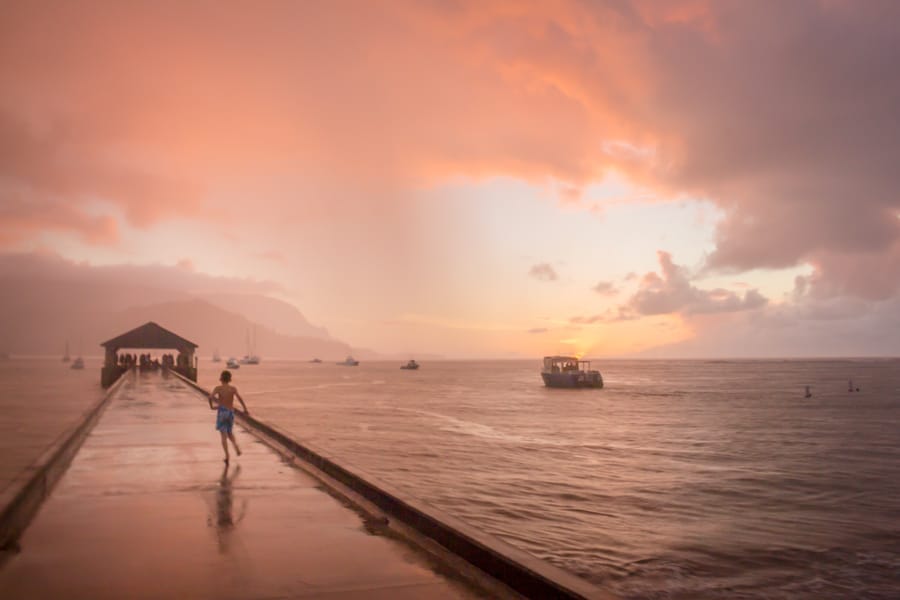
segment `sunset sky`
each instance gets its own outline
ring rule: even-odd
[[[487,1],[272,1],[257,2],[3,2],[0,12],[0,253],[45,253],[88,265],[164,265],[176,270],[232,279],[237,292],[262,282],[272,295],[288,301],[340,340],[386,352],[431,352],[451,356],[539,356],[545,354],[711,356],[875,355],[900,354],[900,13],[899,1]]]

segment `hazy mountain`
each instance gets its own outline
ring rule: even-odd
[[[281,300],[257,294],[227,294],[217,293],[198,295],[204,300],[227,311],[239,314],[254,322],[270,329],[275,332],[287,335],[331,340],[326,328],[313,326],[295,306]]]
[[[96,355],[101,353],[100,343],[151,320],[198,344],[201,356],[211,356],[216,349],[224,357],[246,355],[248,334],[255,337],[255,352],[264,358],[283,358],[340,360],[350,353],[361,359],[381,358],[375,351],[353,348],[341,341],[332,339],[324,328],[311,324],[297,308],[288,303],[263,294],[280,292],[280,288],[272,282],[209,276],[179,266],[147,265],[94,266],[44,254],[0,254],[0,350],[13,354],[34,355],[62,354],[68,341],[71,354]]]
[[[348,344],[340,342],[309,337],[284,335],[254,322],[241,315],[230,312],[199,299],[186,300],[131,308],[117,313],[109,320],[109,338],[150,320],[200,345],[199,352],[204,357],[211,356],[216,349],[224,358],[229,356],[240,357],[248,352],[246,340],[248,331],[253,331],[255,338],[255,352],[264,358],[288,358],[309,359],[315,357],[326,359],[341,359],[353,352]]]
[[[247,351],[247,332],[255,332],[256,352],[264,358],[305,358],[341,359],[352,351],[347,343],[320,337],[325,331],[310,325],[295,308],[293,313],[276,300],[270,305],[291,316],[287,329],[303,331],[302,325],[319,336],[286,335],[235,312],[229,311],[183,292],[131,284],[118,284],[101,281],[82,282],[67,280],[33,279],[18,273],[15,277],[0,277],[0,348],[13,354],[61,354],[68,340],[72,354],[92,355],[101,353],[99,343],[151,320],[200,345],[200,355],[211,355],[217,348],[223,356],[243,356]],[[268,305],[253,299],[244,299],[249,304]]]
[[[11,279],[5,278],[0,283],[0,345],[13,354],[62,354],[66,340],[70,343],[71,352],[91,354],[101,351],[96,346],[109,331],[116,331],[110,326],[116,314],[129,307],[146,305],[173,299],[173,292],[138,286],[119,286],[102,283],[80,283],[69,281],[32,280],[20,278]]]

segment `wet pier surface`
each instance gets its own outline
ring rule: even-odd
[[[244,454],[225,467],[218,433],[214,429],[215,415],[195,392],[178,380],[153,373],[135,375],[123,383],[59,484],[19,542],[22,549],[0,568],[0,598],[178,598],[261,599],[303,598],[440,599],[476,597],[470,589],[433,571],[420,554],[398,541],[369,533],[360,516],[318,487],[315,479],[283,462],[277,454],[236,425],[235,434]]]

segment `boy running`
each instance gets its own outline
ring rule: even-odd
[[[230,439],[238,456],[240,456],[241,452],[233,435],[234,413],[234,398],[237,397],[246,415],[250,414],[242,398],[235,387],[230,385],[232,375],[230,371],[224,370],[220,376],[221,385],[216,387],[209,396],[209,403],[210,409],[217,409],[216,422],[216,429],[220,432],[222,445],[225,455],[224,462],[228,465],[230,457],[226,440]]]

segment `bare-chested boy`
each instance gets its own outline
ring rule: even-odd
[[[233,435],[234,413],[234,397],[238,399],[245,413],[249,415],[248,409],[236,388],[230,385],[232,375],[230,371],[224,370],[220,376],[221,385],[216,387],[209,396],[209,405],[211,409],[217,409],[216,422],[216,429],[220,432],[222,445],[225,455],[224,463],[228,464],[230,457],[226,440],[230,439],[238,456],[242,454]]]

